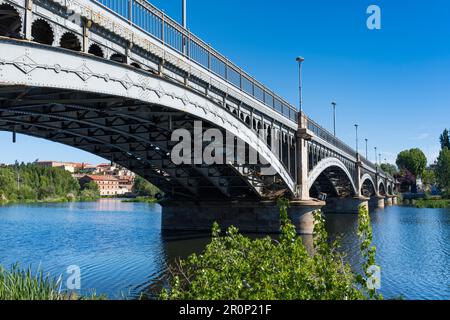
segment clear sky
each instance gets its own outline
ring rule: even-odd
[[[445,127],[450,128],[450,1],[444,0],[420,1],[408,0],[356,0],[336,1],[314,0],[268,0],[264,1],[248,0],[188,0],[188,25],[189,29],[262,82],[292,103],[297,105],[297,68],[295,57],[301,55],[305,57],[303,72],[304,107],[307,114],[328,129],[332,129],[331,101],[335,100],[338,104],[337,129],[338,136],[352,146],[356,145],[354,123],[360,126],[360,148],[364,149],[363,138],[369,138],[369,158],[374,161],[374,146],[378,147],[387,161],[394,162],[398,152],[411,147],[420,147],[426,154],[431,164],[439,152],[439,135]],[[92,155],[54,143],[19,135],[17,144],[11,144],[11,133],[0,133],[0,162],[29,161],[49,159],[97,163],[104,161]],[[153,0],[152,3],[179,21],[181,16],[181,0]],[[366,25],[367,16],[366,9],[371,3],[381,7],[381,30],[369,30]]]

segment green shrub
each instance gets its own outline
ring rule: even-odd
[[[305,299],[324,300],[340,300],[382,298],[376,292],[366,289],[365,279],[371,275],[357,275],[353,273],[349,264],[344,261],[343,254],[338,251],[338,246],[336,242],[329,244],[323,217],[319,211],[314,213],[315,219],[314,254],[309,253],[303,243],[301,237],[297,235],[295,227],[287,218],[288,204],[286,200],[279,201],[281,221],[281,234],[279,240],[275,240],[269,236],[253,240],[239,233],[238,228],[230,227],[223,236],[217,223],[212,227],[212,240],[201,255],[193,254],[185,260],[179,260],[171,269],[170,288],[162,290],[161,299],[202,299],[223,300],[234,299],[257,300],[301,300]],[[361,246],[362,254],[366,261],[365,267],[374,264],[375,250],[371,245],[371,230],[368,212],[363,207],[360,211],[360,223],[358,231],[362,241]]]

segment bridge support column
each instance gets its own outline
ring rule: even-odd
[[[392,202],[394,206],[397,206],[398,204],[398,198],[399,197],[395,196],[392,198]]]
[[[214,222],[218,222],[222,230],[224,230],[232,225],[238,228],[241,232],[256,233],[280,233],[280,216],[279,209],[275,201],[245,202],[182,202],[162,201],[162,230],[185,230],[210,231]],[[313,215],[314,211],[321,209],[325,204],[323,201],[313,200],[307,201],[292,201],[288,213],[291,220],[296,227],[299,234],[313,234],[314,224],[314,220]]]
[[[377,208],[385,208],[385,197],[383,196],[378,196],[376,197],[377,201]]]
[[[326,202],[326,206],[323,208],[323,212],[329,214],[337,213],[342,214],[340,213],[351,214],[359,214],[359,206],[365,206],[368,211],[369,209],[369,198],[364,197],[360,195],[359,197],[347,198],[328,198]]]
[[[308,150],[307,141],[312,140],[313,134],[308,128],[306,115],[302,112],[298,112],[298,117],[297,145],[297,169],[296,167],[297,175],[297,199],[305,201],[310,199],[309,193],[308,176]]]
[[[393,197],[391,196],[387,196],[385,199],[385,205],[388,206],[392,206],[393,204]]]
[[[386,197],[377,195],[371,198],[370,197],[369,203],[369,207],[372,211],[372,209],[383,208],[385,207],[385,198]]]

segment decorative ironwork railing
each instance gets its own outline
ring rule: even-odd
[[[202,67],[206,69],[240,90],[248,94],[265,105],[271,108],[287,118],[295,122],[297,121],[297,109],[241,69],[182,26],[145,0],[90,0],[93,2],[99,4],[106,10],[110,11],[160,42],[176,51]]]

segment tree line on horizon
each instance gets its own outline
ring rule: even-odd
[[[47,167],[41,166],[31,163],[19,163],[17,162],[13,165],[5,165],[0,167],[0,203],[16,202],[39,201],[52,200],[67,201],[82,200],[84,201],[97,199],[100,196],[97,184],[88,184],[82,188],[76,179],[68,172],[60,168]]]
[[[381,169],[409,184],[415,187],[417,178],[421,178],[425,185],[438,187],[445,196],[450,196],[450,137],[449,130],[445,129],[439,138],[441,149],[438,157],[434,164],[427,166],[427,159],[423,151],[418,148],[414,148],[402,151],[398,154],[396,161],[396,165],[386,163],[381,165]]]

